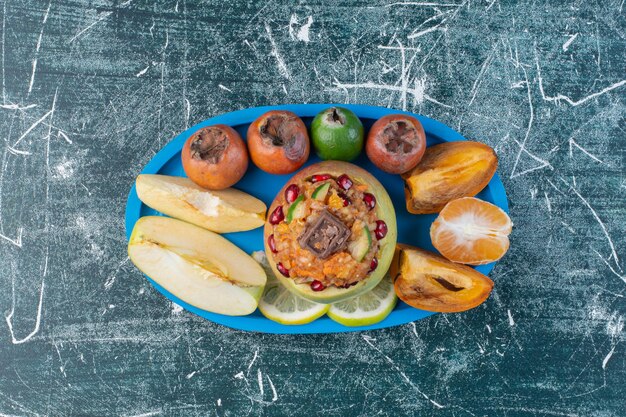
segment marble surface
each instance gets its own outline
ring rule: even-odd
[[[307,1],[75,1],[3,0],[0,127],[0,401],[0,415],[241,416],[247,415],[418,416],[587,416],[618,417],[626,415],[626,349],[624,323],[626,312],[626,25],[624,1],[427,1],[423,2]],[[509,252],[493,271],[494,291],[488,302],[467,313],[438,315],[405,326],[363,333],[307,336],[275,336],[234,331],[192,316],[158,294],[127,259],[123,220],[127,192],[138,172],[168,140],[189,126],[217,114],[258,105],[314,102],[363,103],[413,111],[443,121],[470,139],[484,142],[496,148],[515,226]]]

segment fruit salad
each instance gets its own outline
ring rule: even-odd
[[[494,149],[482,143],[464,141],[443,143],[426,148],[426,132],[418,119],[406,114],[385,115],[370,127],[365,151],[372,163],[385,172],[402,175],[397,180],[403,180],[407,212],[415,215],[439,213],[430,230],[431,242],[440,254],[398,243],[395,210],[386,189],[371,173],[346,161],[356,159],[363,149],[364,126],[357,116],[348,109],[333,106],[320,112],[311,123],[310,135],[304,122],[297,114],[285,110],[265,112],[250,125],[246,134],[247,147],[235,129],[225,125],[204,126],[191,134],[183,146],[181,163],[189,178],[142,174],[137,178],[136,193],[144,204],[170,217],[146,216],[136,222],[128,245],[129,257],[135,265],[173,295],[198,309],[226,315],[248,315],[257,309],[268,318],[284,325],[306,324],[324,315],[345,326],[367,326],[383,320],[395,307],[397,298],[418,309],[436,312],[461,312],[478,306],[488,298],[494,282],[468,265],[481,265],[499,260],[508,251],[512,222],[504,210],[474,197],[489,184],[497,169],[498,159]],[[305,167],[286,182],[267,211],[263,201],[232,187],[244,176],[248,166],[248,148],[254,165],[267,173],[281,175],[295,172],[307,162],[312,145],[322,162]],[[251,230],[264,225],[264,252],[255,252],[254,259],[217,234]]]
[[[313,298],[319,300],[325,298],[325,294],[339,295],[338,291],[352,288],[374,276],[373,281],[380,281],[389,263],[388,251],[381,248],[395,245],[395,215],[387,194],[378,181],[365,171],[351,164],[338,162],[327,162],[311,166],[292,178],[279,194],[270,209],[266,226],[266,252],[271,256],[274,268],[286,280],[301,287],[309,287],[303,294],[321,293]],[[380,265],[383,252],[385,257],[384,265]]]

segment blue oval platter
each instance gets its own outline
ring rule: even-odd
[[[443,142],[466,140],[462,135],[444,124],[424,116],[376,106],[341,104],[295,104],[250,108],[216,116],[191,127],[174,138],[145,166],[141,173],[185,176],[181,161],[181,150],[185,142],[193,132],[202,127],[217,124],[231,125],[245,139],[249,124],[265,112],[272,110],[289,110],[300,116],[308,126],[317,113],[331,106],[340,106],[352,110],[363,122],[366,133],[375,121],[385,115],[403,113],[417,117],[425,129],[428,146]],[[386,319],[374,325],[361,327],[346,327],[324,316],[309,324],[288,326],[274,322],[266,318],[257,310],[252,315],[235,317],[212,313],[188,305],[148,278],[152,285],[167,298],[186,309],[208,320],[239,330],[281,334],[332,333],[378,329],[401,325],[427,317],[435,313],[415,309],[400,301]],[[412,245],[436,252],[431,243],[429,233],[430,226],[437,215],[413,215],[406,210],[403,183],[400,176],[385,173],[374,166],[363,153],[354,163],[368,170],[385,186],[394,204],[398,223],[398,242]],[[250,163],[247,174],[234,186],[262,200],[269,206],[280,189],[292,175],[272,175],[262,171]],[[127,240],[137,220],[144,215],[161,215],[138,200],[134,184],[128,196],[125,218]],[[248,253],[263,249],[263,227],[252,231],[224,234],[226,238]],[[508,213],[508,202],[500,177],[496,174],[486,188],[479,193],[476,197],[497,205]],[[475,268],[486,275],[494,268],[495,262]],[[320,161],[313,152],[306,165]]]

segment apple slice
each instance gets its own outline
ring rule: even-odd
[[[165,217],[147,216],[139,219],[135,225],[129,241],[128,251],[131,261],[145,274],[176,297],[193,306],[211,312],[233,316],[250,314],[255,310],[266,282],[266,274],[256,261],[229,241],[219,235],[182,221]]]
[[[220,190],[207,190],[197,185],[187,178],[161,175],[143,174],[137,177],[136,188],[139,199],[148,206],[169,216],[180,219],[218,233],[224,233],[251,230],[264,225],[266,205],[260,200],[242,191],[231,188]]]

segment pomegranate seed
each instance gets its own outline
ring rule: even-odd
[[[284,214],[282,206],[278,206],[271,214],[269,218],[269,220],[270,224],[275,225],[283,221],[284,219]]]
[[[375,207],[376,203],[376,199],[374,195],[369,193],[365,193],[363,199],[365,203],[369,210],[373,209]]]
[[[346,194],[340,192],[336,194],[341,198],[342,198],[343,202],[343,206],[345,207],[351,205],[351,202],[346,195]]]
[[[337,182],[339,186],[343,189],[347,191],[348,190],[353,186],[353,183],[351,179],[345,174],[343,174],[337,178]]]
[[[378,240],[379,240],[383,239],[386,235],[388,231],[388,230],[387,226],[385,222],[381,220],[377,220],[376,222],[375,235]]]
[[[378,265],[378,261],[376,257],[374,257],[371,261],[370,265],[370,269],[369,272],[370,272],[374,271],[377,267]]]
[[[274,234],[270,234],[268,238],[268,245],[270,249],[273,253],[277,253],[277,251],[275,243]]]
[[[329,174],[318,174],[312,176],[311,181],[312,182],[314,183],[327,180],[331,178],[331,175]]]
[[[318,292],[323,290],[326,288],[320,281],[316,280],[312,281],[314,282],[311,282],[310,286],[312,290]]]
[[[279,262],[276,266],[276,267],[280,273],[286,277],[289,277],[289,270],[283,266],[283,264]]]
[[[299,187],[295,184],[290,184],[285,191],[285,200],[289,203],[293,203],[297,198],[299,194]]]

